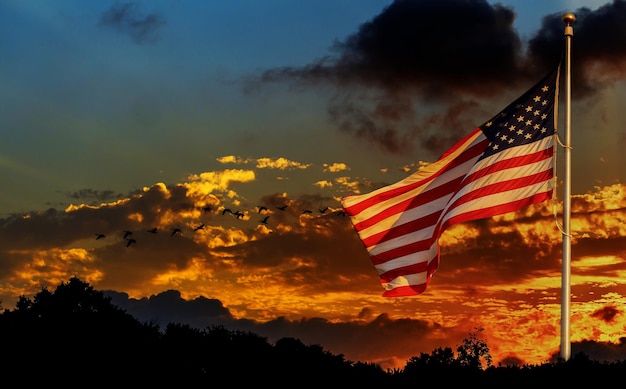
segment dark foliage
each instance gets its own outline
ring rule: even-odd
[[[0,370],[17,387],[30,387],[34,385],[62,385],[66,387],[103,387],[132,385],[161,387],[170,386],[181,388],[201,386],[208,387],[224,382],[233,387],[268,385],[279,388],[300,385],[319,385],[330,388],[363,385],[369,387],[404,384],[414,386],[436,377],[439,386],[475,384],[485,387],[500,387],[513,383],[517,385],[537,383],[553,384],[581,383],[584,378],[592,376],[607,383],[622,377],[626,371],[626,363],[598,363],[580,353],[569,360],[537,366],[509,367],[491,366],[488,346],[473,332],[457,350],[458,357],[448,348],[439,348],[428,354],[423,353],[408,360],[404,370],[384,371],[376,364],[348,361],[342,354],[334,355],[318,345],[306,345],[294,338],[281,338],[273,346],[265,338],[250,332],[232,331],[220,326],[199,330],[184,324],[170,323],[163,331],[152,323],[141,323],[125,311],[113,305],[107,297],[84,282],[74,277],[51,292],[44,288],[31,300],[22,296],[13,310],[5,309],[0,316],[0,342],[3,358]],[[481,361],[486,361],[487,367],[483,369]]]

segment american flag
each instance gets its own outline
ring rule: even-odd
[[[555,107],[558,97],[559,66],[552,72],[494,117],[468,134],[433,163],[423,167],[408,177],[396,183],[365,194],[345,196],[342,200],[342,206],[362,241],[379,276],[384,290],[383,297],[395,297],[417,295],[425,291],[440,262],[439,238],[446,228],[454,224],[490,217],[518,210],[529,205],[542,202],[551,198],[554,185],[554,145],[557,114]]]

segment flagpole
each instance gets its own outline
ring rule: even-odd
[[[576,18],[573,13],[567,13],[561,18],[566,25],[564,33],[566,43],[565,52],[565,139],[564,147],[565,169],[564,193],[563,197],[563,220],[562,243],[562,266],[561,321],[561,341],[560,354],[562,359],[566,361],[570,359],[571,350],[570,337],[570,309],[571,289],[570,285],[571,263],[571,222],[570,218],[571,206],[571,186],[570,182],[571,174],[571,147],[570,143],[571,131],[571,44],[573,33],[573,29],[571,25],[575,22]]]

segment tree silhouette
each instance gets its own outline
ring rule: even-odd
[[[4,354],[13,356],[7,363],[10,372],[20,373],[28,380],[43,380],[46,376],[46,382],[65,382],[78,377],[109,372],[102,380],[110,379],[140,372],[156,362],[152,359],[160,335],[157,327],[140,323],[130,315],[111,304],[110,300],[87,284],[74,277],[67,283],[61,283],[53,293],[44,288],[31,300],[23,296],[20,297],[15,310],[5,310],[0,319],[0,338]],[[33,370],[40,374],[33,375]]]
[[[457,360],[455,359],[453,350],[449,347],[443,348],[440,347],[432,351],[432,354],[422,353],[417,357],[412,357],[408,360],[404,370],[408,374],[413,374],[425,369],[434,370],[439,370],[448,369],[459,365]]]
[[[251,332],[233,331],[221,326],[198,329],[179,323],[168,323],[163,333],[156,325],[141,322],[111,303],[110,298],[74,276],[66,283],[62,283],[52,292],[44,288],[31,299],[20,295],[14,310],[6,309],[0,315],[0,343],[3,355],[1,370],[13,378],[12,386],[29,387],[37,385],[73,387],[98,386],[181,387],[214,386],[216,382],[227,382],[233,387],[270,385],[274,388],[290,388],[299,383],[327,387],[414,386],[423,383],[425,378],[436,377],[438,386],[446,387],[471,384],[486,387],[504,387],[513,382],[518,386],[552,382],[578,384],[590,376],[600,377],[607,382],[617,382],[626,370],[626,362],[604,363],[593,361],[583,353],[576,354],[573,359],[534,366],[492,366],[487,342],[479,337],[480,329],[470,333],[458,347],[456,358],[451,348],[436,348],[430,355],[423,353],[408,360],[404,369],[383,371],[378,364],[347,361],[342,354],[333,354],[319,345],[305,345],[301,340],[289,337],[281,338],[273,346],[265,338]]]
[[[478,334],[484,330],[483,328],[475,328],[475,332],[470,332],[469,336],[463,339],[463,343],[457,348],[457,359],[462,367],[467,367],[471,369],[479,370],[483,370],[483,359],[487,368],[491,366],[492,360],[487,342],[480,338],[479,338]]]

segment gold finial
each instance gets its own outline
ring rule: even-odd
[[[572,13],[567,13],[563,15],[562,19],[565,24],[569,26],[570,26],[575,22],[576,18],[574,14]]]

